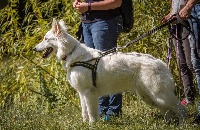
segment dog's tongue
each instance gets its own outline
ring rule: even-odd
[[[49,47],[50,48],[47,48],[42,56],[42,58],[47,58],[49,54],[53,51],[53,48]]]

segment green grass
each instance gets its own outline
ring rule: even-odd
[[[162,116],[157,109],[148,106],[141,101],[135,96],[129,93],[124,93],[123,96],[124,101],[123,102],[123,111],[122,118],[113,118],[108,122],[100,120],[93,124],[83,123],[82,121],[80,105],[78,100],[75,102],[71,103],[67,101],[63,101],[55,104],[55,109],[49,109],[47,105],[38,105],[40,104],[35,105],[23,106],[23,105],[16,107],[10,107],[8,110],[4,109],[0,109],[0,130],[7,130],[34,130],[38,129],[43,130],[86,130],[90,129],[93,130],[162,130],[168,129],[171,130],[180,130],[178,129],[187,130],[198,130],[200,127],[191,123],[193,118],[191,115],[189,119],[188,118],[185,122],[181,127],[178,127],[175,122],[168,124],[165,123]],[[189,107],[189,113],[195,113],[195,107]],[[130,98],[129,102],[127,102],[127,96]],[[78,98],[76,93],[74,98]]]

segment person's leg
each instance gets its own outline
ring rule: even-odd
[[[190,58],[190,54],[189,49],[190,49],[189,45],[188,47],[189,43],[187,44],[187,41],[183,40],[174,40],[176,52],[177,61],[179,66],[179,69],[181,76],[184,88],[184,90],[185,98],[189,101],[187,102],[195,100],[192,98],[194,98],[192,94],[194,86],[193,83],[193,76],[191,70],[188,68],[192,68],[192,66],[190,62],[189,64]],[[181,35],[183,35],[183,29],[181,25],[179,24],[175,27],[177,27],[175,30],[177,35],[175,36],[179,39],[185,38]],[[188,65],[187,63],[188,61]]]
[[[106,113],[107,115],[120,116],[122,112],[121,107],[122,109],[122,94],[116,94],[114,95],[110,95],[109,106],[109,108]]]
[[[109,98],[110,100],[109,96],[102,96],[104,97],[100,97],[99,100],[99,104],[98,113],[100,116],[101,117],[105,115],[109,108],[108,105],[109,107]]]
[[[182,34],[182,38],[187,38],[183,40],[182,41],[182,45],[185,58],[187,68],[186,72],[185,70],[181,72],[185,73],[187,73],[186,76],[187,74],[187,78],[185,75],[186,78],[186,82],[184,81],[182,81],[186,83],[183,84],[186,84],[185,93],[186,98],[189,102],[193,102],[195,99],[196,90],[193,82],[193,76],[194,70],[191,59],[191,52],[190,43],[188,38],[185,37],[187,37],[189,33],[187,29],[185,28],[183,28]],[[184,78],[183,80],[185,80]],[[188,82],[187,80],[188,78]]]
[[[101,21],[100,21],[93,23],[90,29],[91,29],[92,37],[95,48],[96,49],[103,51],[106,51],[113,48],[117,46],[117,41],[119,33],[121,30],[121,29],[118,23],[121,20],[115,18],[111,20]],[[109,110],[105,113],[107,114],[116,113],[121,113],[122,103],[122,94],[120,94],[114,95],[116,94],[108,96],[111,98],[106,98],[100,97],[99,102],[99,108],[101,111],[103,107],[105,109],[103,110]],[[105,105],[107,104],[108,105],[108,109]],[[99,114],[103,113],[100,111],[99,110]],[[109,101],[109,104],[106,102]],[[104,112],[106,111],[102,111]]]
[[[82,23],[83,31],[84,42],[86,46],[91,48],[95,48],[92,37],[91,28],[90,30],[92,23]]]
[[[196,19],[191,18],[190,20],[189,18],[189,21],[191,28],[194,33],[193,35],[190,35],[189,40],[190,40],[191,54],[191,59],[194,67],[196,79],[197,81],[199,92],[200,95],[200,56],[197,54],[200,54],[199,38],[198,35],[199,37],[200,17],[200,5],[196,5],[192,10],[191,15]],[[198,23],[199,21],[199,25]]]
[[[91,29],[92,37],[95,48],[96,49],[102,51],[106,51],[115,47],[117,47],[117,42],[118,36],[120,32],[121,29],[119,27],[117,18],[112,18],[114,19],[102,21],[98,21],[92,24],[91,28],[89,29]]]
[[[199,43],[200,45],[199,38],[200,21],[200,4],[197,4],[197,6],[196,4],[192,10],[191,15],[194,17],[190,19],[189,20],[189,21],[191,28],[194,33],[193,35],[190,35],[189,40],[190,40],[191,52],[191,57],[192,61],[195,71],[196,78],[198,86],[199,92],[200,95],[200,54],[199,56],[200,52],[200,48]],[[198,113],[195,117],[193,122],[199,124],[200,122],[200,113]],[[198,106],[199,108],[199,103]]]

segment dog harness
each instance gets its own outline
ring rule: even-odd
[[[96,88],[96,72],[98,63],[101,57],[97,57],[99,58],[95,58],[87,61],[79,61],[71,64],[70,67],[81,66],[85,67],[86,68],[91,69],[92,73],[92,76],[93,84]],[[87,63],[91,61],[92,61],[95,60],[95,63],[93,64]]]
[[[119,49],[115,48],[113,49],[112,49],[102,53],[103,52],[100,52],[100,56],[96,58],[92,58],[91,60],[85,61],[81,61],[75,62],[70,65],[70,67],[81,66],[85,67],[86,68],[91,69],[92,73],[92,78],[93,84],[96,88],[96,80],[97,74],[96,72],[98,64],[100,59],[106,55],[110,54],[111,53],[117,52],[118,50]],[[95,63],[93,64],[87,62],[92,62],[90,61],[95,61]]]

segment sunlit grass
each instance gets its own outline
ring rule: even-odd
[[[163,129],[163,130],[167,129],[171,129],[198,130],[199,126],[191,124],[193,117],[191,117],[185,121],[185,123],[181,126],[177,126],[177,123],[166,124],[164,121],[162,116],[157,109],[148,106],[134,96],[130,100],[128,103],[124,97],[123,109],[123,113],[121,118],[113,118],[108,122],[100,120],[96,123],[90,124],[82,122],[81,112],[80,107],[76,107],[75,105],[71,104],[66,103],[61,105],[62,104],[56,104],[56,107],[53,109],[47,109],[47,106],[39,106],[39,104],[34,106],[26,106],[26,108],[22,107],[24,106],[18,107],[14,107],[7,110],[1,109],[0,112],[0,129],[4,130],[5,129],[35,129],[48,130],[46,129],[53,130],[67,130],[71,129],[75,130],[79,129],[83,130],[92,129],[97,130],[95,129],[102,130],[136,130],[145,129],[152,130],[159,129],[157,130]],[[196,112],[193,106],[189,108],[190,113]],[[79,101],[75,104],[79,106]],[[126,94],[126,95],[132,96],[131,94]],[[123,95],[125,96],[125,92]]]

